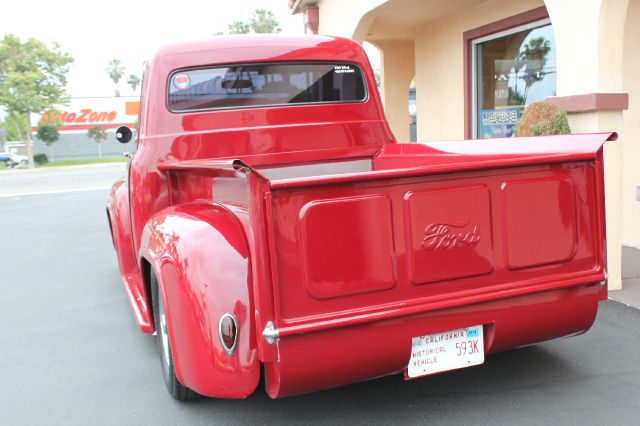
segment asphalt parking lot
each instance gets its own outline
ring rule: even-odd
[[[0,173],[1,273],[0,288],[0,424],[385,424],[637,424],[640,417],[640,310],[612,301],[602,303],[595,326],[586,334],[488,357],[484,365],[408,382],[399,375],[318,393],[272,401],[260,387],[254,395],[243,401],[203,399],[187,403],[174,402],[164,390],[152,336],[139,333],[121,284],[104,214],[108,184],[124,173],[123,165]]]

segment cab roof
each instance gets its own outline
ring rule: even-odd
[[[165,71],[172,69],[220,64],[274,61],[318,60],[323,61],[347,61],[359,63],[363,63],[367,61],[363,50],[359,44],[351,40],[337,37],[309,35],[303,36],[291,36],[274,34],[215,36],[209,39],[169,44],[160,48],[150,62]]]

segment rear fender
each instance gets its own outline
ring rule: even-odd
[[[243,398],[251,394],[257,386],[260,374],[254,325],[249,252],[243,229],[235,215],[223,207],[206,203],[195,203],[169,207],[155,214],[145,226],[142,237],[140,255],[150,263],[156,273],[165,304],[175,370],[178,380],[184,385],[203,395],[228,398]],[[239,327],[237,346],[232,356],[226,354],[218,336],[218,323],[224,313],[231,313],[236,317]]]

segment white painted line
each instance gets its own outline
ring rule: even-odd
[[[24,168],[19,168],[3,169],[0,173],[8,175],[15,174],[25,174],[47,172],[56,172],[68,170],[74,170],[88,168],[116,168],[121,167],[126,170],[127,168],[127,161],[121,162],[103,163],[60,166],[39,167],[34,169]]]
[[[103,186],[99,187],[79,188],[74,189],[60,190],[45,191],[35,192],[28,192],[8,194],[0,194],[0,198],[20,197],[25,196],[44,195],[66,193],[93,191],[100,190],[111,189],[111,186]]]

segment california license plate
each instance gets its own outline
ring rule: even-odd
[[[483,331],[482,325],[463,328],[435,334],[421,336],[412,338],[412,349],[407,371],[408,379],[436,373],[482,364],[484,360]]]

